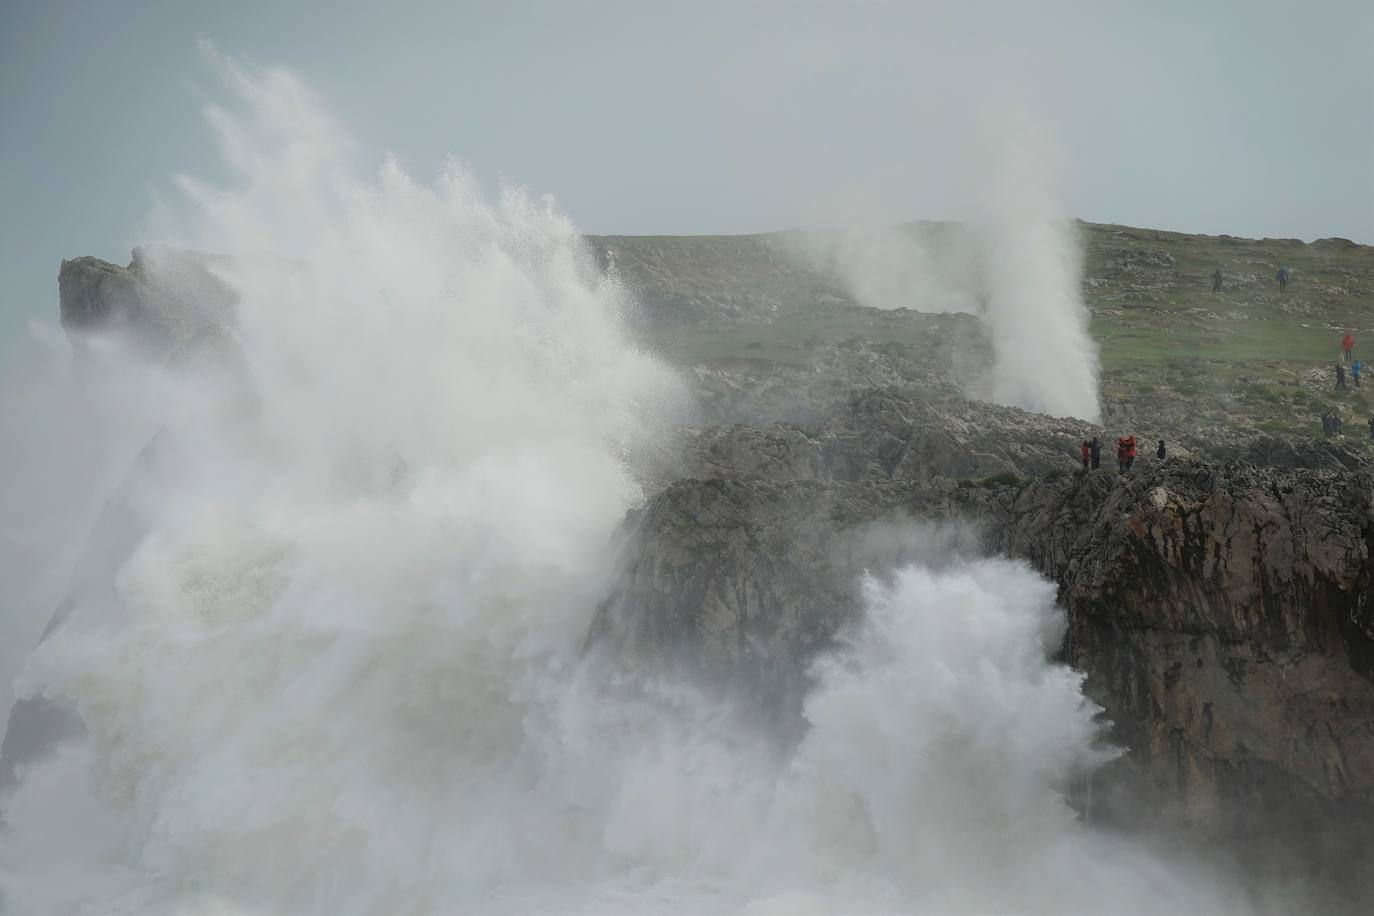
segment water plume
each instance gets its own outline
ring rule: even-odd
[[[831,273],[859,304],[882,309],[906,308],[929,313],[969,312],[979,316],[993,350],[990,365],[980,352],[959,353],[960,384],[969,396],[1056,416],[1071,416],[1094,422],[1100,420],[1098,351],[1088,332],[1089,314],[1081,295],[1082,257],[1076,228],[1063,209],[1058,150],[1044,129],[1023,116],[1001,120],[980,145],[982,164],[976,168],[963,223],[925,223],[897,226],[858,226],[840,231],[806,233],[798,241],[803,259],[813,267]]]
[[[1088,333],[1088,312],[1081,295],[1082,257],[1076,230],[1062,210],[1057,151],[1044,132],[1026,120],[1018,120],[1005,141],[995,147],[999,152],[988,168],[973,229],[978,255],[978,280],[981,315],[990,336],[994,354],[989,397],[994,402],[1058,416],[1072,416],[1092,422],[1100,420],[1097,348]]]

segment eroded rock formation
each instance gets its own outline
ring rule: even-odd
[[[819,481],[702,480],[678,482],[656,498],[631,523],[622,576],[593,628],[591,644],[624,657],[697,668],[715,683],[735,683],[775,711],[798,716],[797,692],[805,689],[806,665],[858,613],[858,577],[920,557],[996,552],[1023,559],[1057,583],[1069,622],[1063,657],[1088,675],[1086,688],[1112,721],[1111,738],[1128,752],[1097,779],[1093,816],[1099,820],[1177,826],[1222,840],[1259,862],[1300,861],[1304,871],[1321,871],[1356,900],[1374,891],[1374,871],[1350,851],[1374,844],[1374,517],[1370,474],[1179,462],[1145,466],[1127,475],[1088,473],[1055,478],[828,483]],[[951,522],[955,527],[923,528],[915,520]]]

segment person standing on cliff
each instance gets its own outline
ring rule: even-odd
[[[1336,364],[1335,369],[1336,381],[1335,388],[1339,390],[1346,390],[1345,375],[1345,367],[1341,364]]]
[[[1091,451],[1091,447],[1088,440],[1081,441],[1081,460],[1083,470],[1088,470],[1090,465]]]
[[[1161,461],[1165,461],[1167,455],[1165,443],[1163,439],[1158,440],[1158,445],[1156,455],[1157,460]]]
[[[1223,278],[1222,273],[1218,267],[1214,272],[1212,276],[1212,290],[1213,294],[1219,293],[1222,289]]]
[[[1351,366],[1351,378],[1355,387],[1359,389],[1362,369],[1362,364],[1359,360],[1355,360]]]
[[[1129,435],[1118,438],[1117,455],[1119,472],[1123,473],[1132,467],[1136,454],[1136,444],[1134,435]]]
[[[1342,342],[1343,360],[1346,363],[1351,363],[1352,357],[1354,340],[1350,330],[1346,329]]]
[[[1276,278],[1279,284],[1280,292],[1285,291],[1289,280],[1289,271],[1285,265],[1281,265],[1276,275]]]
[[[1091,469],[1095,470],[1100,468],[1100,464],[1101,442],[1098,436],[1094,436],[1090,443]]]

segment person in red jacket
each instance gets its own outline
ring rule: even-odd
[[[1123,473],[1131,468],[1136,456],[1136,441],[1133,435],[1119,437],[1117,448],[1118,465],[1119,471]]]
[[[1347,329],[1343,338],[1342,345],[1344,362],[1348,364],[1352,361],[1353,344],[1354,342],[1351,331]]]
[[[1085,470],[1089,468],[1091,455],[1091,446],[1089,440],[1083,440],[1081,444],[1081,455],[1082,465]]]

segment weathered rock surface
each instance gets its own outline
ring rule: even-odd
[[[1343,889],[1349,900],[1372,899],[1374,870],[1361,852],[1374,843],[1374,565],[1374,480],[1370,475],[1185,462],[1142,467],[1125,476],[1091,473],[1037,480],[827,483],[706,480],[678,482],[636,516],[620,583],[597,617],[590,643],[625,657],[684,663],[718,683],[739,683],[770,708],[794,715],[807,664],[858,611],[857,579],[862,570],[880,572],[932,550],[932,539],[952,541],[956,553],[998,552],[1024,559],[1057,583],[1069,619],[1064,658],[1088,675],[1087,689],[1113,722],[1112,738],[1129,751],[1095,785],[1094,817],[1177,826],[1224,840],[1261,863],[1294,860]],[[966,521],[964,526],[931,531],[908,527],[912,519]]]
[[[716,426],[694,429],[686,435],[676,477],[758,477],[771,480],[807,479],[858,481],[874,479],[931,480],[940,476],[982,477],[1000,474],[1039,475],[1076,468],[1081,442],[1101,432],[1073,418],[1055,418],[948,395],[940,401],[913,390],[889,387],[854,391],[826,422],[814,425],[785,424]],[[1114,444],[1103,444],[1103,460],[1111,464]]]
[[[58,279],[61,322],[80,354],[87,334],[118,334],[141,349],[161,355],[170,353],[208,328],[231,325],[236,295],[214,272],[219,259],[197,253],[159,246],[133,249],[131,261],[124,268],[90,256],[62,261]]]
[[[849,482],[884,479],[929,481],[938,477],[1045,476],[1078,469],[1081,443],[1096,436],[1101,440],[1102,473],[1115,474],[1115,437],[1109,429],[1071,418],[1055,418],[925,389],[886,387],[851,390],[827,419],[813,423],[770,423],[696,427],[685,432],[677,461],[671,464],[664,483],[679,477],[757,478],[772,481],[807,479]],[[1251,440],[1195,433],[1169,443],[1169,456],[1269,467],[1352,471],[1371,468],[1369,453],[1344,440],[1291,440],[1267,436]],[[1155,441],[1139,437],[1137,466],[1155,463]]]

